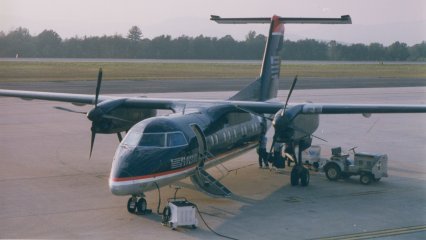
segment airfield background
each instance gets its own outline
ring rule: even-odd
[[[151,39],[144,38],[142,30],[138,26],[134,26],[129,29],[127,36],[115,35],[73,37],[64,39],[53,30],[45,30],[37,35],[31,35],[30,30],[24,27],[19,27],[7,33],[0,31],[0,58],[16,57],[33,58],[126,58],[151,59],[225,59],[258,60],[262,59],[263,49],[267,36],[251,31],[247,33],[245,40],[241,41],[235,40],[230,34],[219,38],[200,35],[196,37],[182,36],[173,39],[170,35],[162,35]],[[320,60],[373,61],[426,61],[426,41],[409,46],[405,43],[397,41],[388,46],[378,43],[372,43],[368,45],[359,43],[351,44],[346,44],[333,41],[321,41],[313,39],[306,39],[297,41],[285,40],[281,55],[284,60]]]

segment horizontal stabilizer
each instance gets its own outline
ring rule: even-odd
[[[289,24],[352,24],[351,17],[348,15],[344,15],[339,18],[304,18],[282,17],[279,18],[280,23]],[[271,22],[271,18],[221,18],[220,16],[212,15],[211,16],[210,20],[214,21],[221,24],[253,24],[251,23],[258,24],[266,24]]]

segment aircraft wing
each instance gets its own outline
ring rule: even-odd
[[[0,89],[0,96],[21,98],[25,100],[44,100],[51,101],[66,102],[71,103],[77,105],[94,105],[95,101],[95,96],[86,94],[59,93],[47,92],[31,91],[9,90]],[[173,101],[166,99],[161,99],[139,98],[127,98],[112,96],[99,96],[99,102],[110,100],[114,100],[125,99],[126,105],[131,106],[144,108],[163,109],[173,109]]]
[[[426,105],[390,104],[320,104],[316,103],[314,104],[308,103],[303,105],[301,113],[306,114],[360,114],[383,113],[426,113]]]
[[[178,99],[156,98],[134,97],[101,96],[99,98],[99,102],[114,100],[118,100],[123,101],[121,106],[126,107],[150,109],[167,109],[176,110],[185,106],[188,107],[203,107],[224,104],[237,106],[235,107],[245,109],[258,113],[264,113],[273,114],[283,107],[283,104],[274,102],[239,101],[215,100],[198,100]],[[60,93],[32,91],[9,90],[0,89],[0,96],[21,98],[25,100],[40,100],[64,102],[71,103],[75,105],[94,105],[95,99],[95,95],[82,94]]]
[[[240,109],[260,114],[273,114],[283,108],[283,104],[278,102],[237,101],[227,100],[198,100],[155,98],[131,97],[99,96],[99,102],[110,100],[120,100],[124,101],[122,106],[149,109],[168,109],[175,110],[184,106],[191,107],[199,107],[224,104],[233,105]],[[426,105],[411,105],[389,104],[338,104],[304,103],[301,113],[304,114],[359,114],[382,113],[421,113],[426,112]],[[95,100],[95,96],[86,94],[56,93],[48,92],[9,90],[0,89],[0,96],[12,97],[16,97],[28,100],[36,99],[41,100],[65,102],[71,103],[77,105],[84,105],[86,104],[93,105]],[[292,107],[296,104],[291,104]]]

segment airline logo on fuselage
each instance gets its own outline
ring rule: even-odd
[[[197,153],[193,153],[195,154],[185,156],[172,159],[171,160],[171,169],[174,169],[183,167],[191,165],[197,162],[198,160],[198,155]]]

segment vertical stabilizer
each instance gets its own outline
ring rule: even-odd
[[[244,24],[259,23],[261,24],[270,23],[270,29],[264,53],[260,76],[257,80],[253,82],[229,99],[231,100],[250,101],[265,101],[277,97],[278,86],[280,70],[280,62],[281,62],[279,53],[282,47],[284,31],[284,23],[287,24],[352,24],[351,17],[348,15],[344,15],[339,18],[305,18],[279,17],[275,15],[271,18],[222,18],[218,16],[212,15],[211,20],[221,24]]]
[[[260,77],[249,85],[230,98],[232,100],[240,100],[261,101],[265,101],[277,97],[278,86],[280,70],[280,65],[281,61],[279,53],[282,47],[283,41],[284,30],[284,26],[279,20],[279,16],[273,16],[271,22],[269,33],[265,48],[261,70]]]

